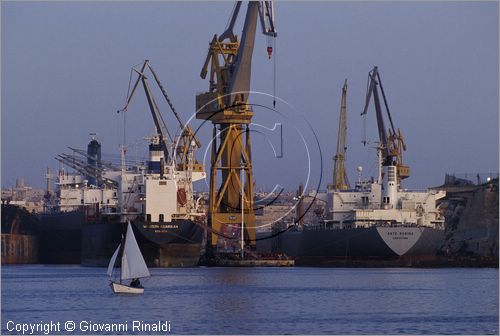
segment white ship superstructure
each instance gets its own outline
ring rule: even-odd
[[[151,141],[147,165],[139,165],[129,170],[122,169],[115,177],[109,177],[116,180],[118,184],[119,212],[122,222],[135,219],[139,216],[147,223],[171,222],[173,220],[185,219],[187,220],[204,214],[200,208],[198,202],[194,199],[193,182],[203,179],[205,175],[205,171],[194,171],[192,162],[187,164],[187,170],[177,170],[173,160],[165,160],[163,151],[161,149],[158,136],[154,135]],[[190,158],[194,157],[192,152]],[[168,165],[163,162],[170,162]]]
[[[55,203],[52,207],[55,211],[64,212],[76,211],[84,206],[89,206],[98,204],[99,208],[103,208],[110,212],[117,207],[118,202],[117,189],[111,186],[104,185],[99,187],[94,185],[89,185],[87,177],[78,173],[69,173],[60,168],[56,183],[57,189],[57,196]]]
[[[127,168],[124,162],[121,168],[111,167],[99,171],[99,177],[94,180],[97,185],[89,184],[90,177],[82,174],[89,169],[89,165],[75,166],[76,160],[66,160],[62,162],[79,169],[78,173],[68,173],[63,167],[59,171],[56,182],[57,191],[55,201],[51,208],[59,212],[68,212],[78,210],[85,206],[94,208],[97,204],[101,215],[121,215],[121,222],[134,219],[139,215],[147,222],[169,222],[173,219],[189,219],[191,215],[202,215],[194,198],[193,187],[193,182],[205,178],[205,171],[193,171],[192,164],[188,164],[186,170],[177,170],[172,159],[170,164],[165,165],[163,150],[158,150],[159,146],[158,136],[152,136],[148,160],[145,164],[139,163]]]
[[[325,227],[337,229],[364,228],[375,226],[415,226],[444,229],[444,218],[436,205],[436,201],[446,196],[444,191],[428,190],[423,192],[405,190],[398,182],[396,166],[382,166],[381,151],[379,147],[378,151],[378,177],[376,181],[358,181],[354,190],[337,190],[329,189],[328,194],[328,209],[327,218],[324,222]]]

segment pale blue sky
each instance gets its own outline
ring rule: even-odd
[[[378,65],[395,124],[403,131],[408,147],[404,160],[412,168],[412,176],[405,184],[410,187],[421,188],[442,183],[445,173],[498,172],[499,78],[498,29],[498,2],[278,2],[276,6],[277,44],[277,95],[290,104],[309,122],[320,143],[323,157],[323,186],[331,179],[332,159],[335,150],[341,87],[344,78],[348,77],[348,142],[347,169],[351,180],[355,179],[355,166],[364,165],[367,176],[374,175],[374,152],[363,147],[363,120],[360,116],[364,101],[367,74],[373,65]],[[103,144],[103,152],[117,154],[122,137],[122,121],[115,111],[124,104],[131,66],[150,58],[180,113],[187,119],[194,111],[195,93],[207,90],[208,82],[198,77],[213,33],[223,33],[233,5],[228,2],[151,2],[145,3],[123,2],[1,2],[2,187],[13,186],[16,177],[24,177],[28,185],[43,187],[46,167],[58,168],[54,157],[68,146],[85,148],[91,132],[96,132]],[[253,148],[257,188],[269,188],[279,183],[291,190],[307,175],[306,152],[292,127],[302,128],[306,142],[312,146],[311,181],[319,180],[319,161],[311,129],[299,119],[289,118],[290,125],[284,124],[284,159],[274,159],[264,141],[256,135]],[[129,145],[140,141],[139,155],[145,153],[146,143],[141,139],[152,134],[152,121],[141,92],[128,113],[127,141]],[[258,34],[254,54],[252,90],[273,93],[273,62],[267,60],[265,36]],[[370,140],[375,140],[376,128],[373,108],[369,113],[366,126]],[[277,121],[262,111],[257,111],[254,121],[270,127]],[[205,149],[210,131],[208,126],[201,134]],[[278,111],[288,114],[286,104],[278,103]],[[261,97],[254,100],[269,105],[270,99]],[[163,104],[162,113],[169,113]]]

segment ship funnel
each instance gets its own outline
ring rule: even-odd
[[[397,204],[397,193],[398,189],[397,176],[397,166],[384,166],[384,185],[383,202],[384,208],[396,208]]]
[[[87,147],[87,164],[91,167],[95,168],[96,171],[101,168],[101,144],[94,138],[92,138]],[[98,181],[96,176],[90,175],[86,176],[86,178],[90,186],[91,185],[98,186],[99,181]]]
[[[161,161],[165,162],[164,157],[163,146],[160,144],[158,136],[154,136],[149,146],[149,152],[148,169],[150,173],[160,173],[162,170],[161,165]]]

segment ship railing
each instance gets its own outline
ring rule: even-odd
[[[425,193],[429,192],[429,188],[425,189],[421,188],[417,189],[412,189],[402,188],[397,192],[402,193]]]
[[[428,224],[430,225],[414,223],[412,222],[400,223],[392,222],[394,223],[389,223],[382,221],[378,221],[376,222],[367,222],[368,225],[364,226],[365,227],[408,227],[429,228],[437,228],[436,225]]]
[[[376,210],[381,209],[381,204],[368,204],[364,205],[360,205],[353,208],[353,211],[362,210]]]

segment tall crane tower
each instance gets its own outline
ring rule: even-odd
[[[338,138],[337,147],[337,151],[334,160],[333,183],[333,188],[336,190],[346,190],[350,188],[350,186],[347,175],[346,176],[344,161],[345,163],[346,141],[346,132],[347,128],[346,123],[346,107],[347,85],[347,79],[345,79],[344,84],[342,89],[341,108],[339,118]]]
[[[210,253],[216,250],[218,239],[217,234],[225,224],[236,228],[241,225],[247,246],[255,247],[253,180],[250,135],[249,125],[253,116],[253,112],[248,102],[250,87],[252,57],[256,32],[257,19],[260,18],[263,34],[272,37],[276,36],[274,25],[274,10],[272,1],[249,1],[242,33],[241,40],[232,32],[241,6],[241,2],[236,3],[229,25],[225,32],[220,36],[214,35],[209,45],[208,53],[200,75],[204,80],[209,73],[209,90],[196,96],[197,119],[211,121],[213,125],[209,196],[208,225],[213,229],[207,240],[207,252]],[[268,53],[273,53],[269,46]]]
[[[365,115],[366,114],[372,95],[374,101],[379,138],[382,154],[383,166],[388,166],[395,165],[397,170],[398,184],[400,184],[401,180],[410,177],[410,168],[403,164],[402,152],[406,150],[406,145],[402,134],[399,127],[396,132],[389,109],[385,93],[383,88],[381,79],[378,71],[378,67],[375,66],[369,73],[369,81],[364,110],[360,115]],[[379,95],[378,87],[380,87],[386,112],[391,126],[386,133],[386,131]]]

